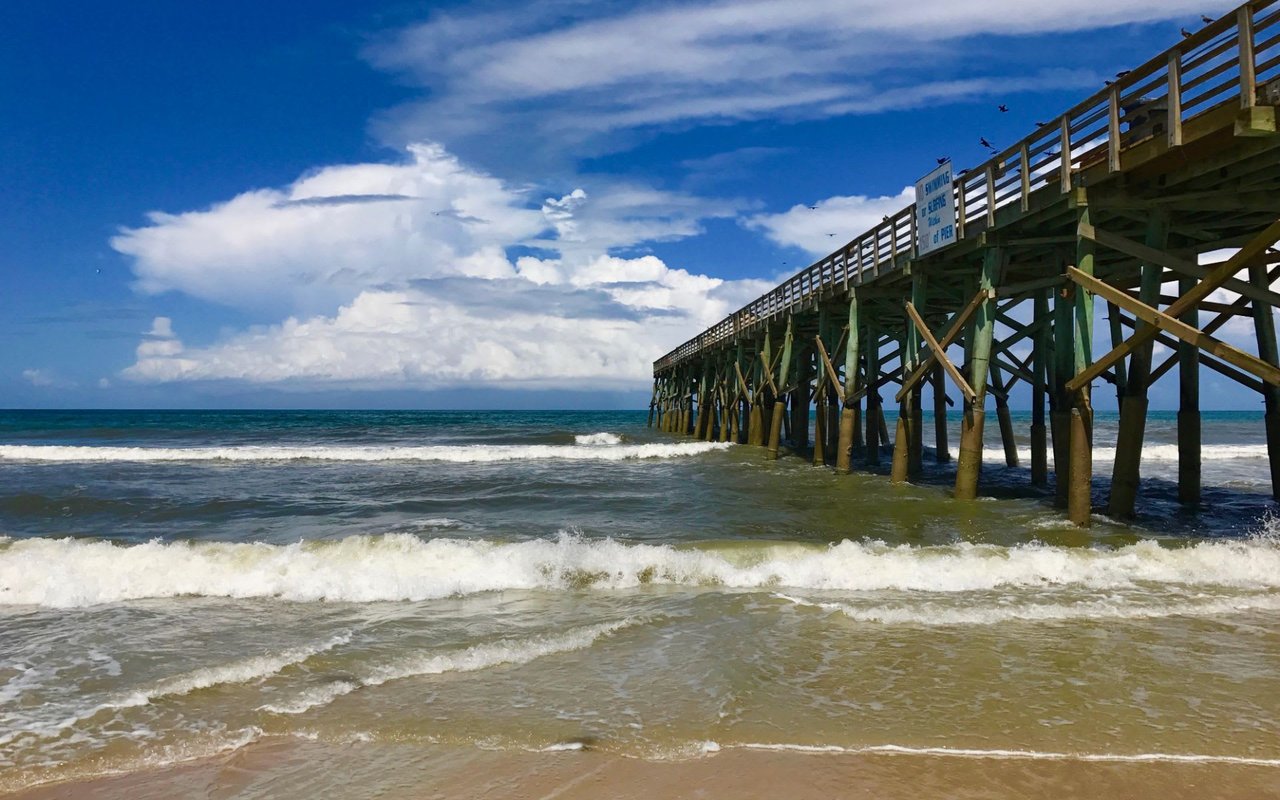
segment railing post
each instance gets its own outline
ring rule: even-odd
[[[986,201],[986,216],[988,229],[994,227],[995,223],[995,180],[994,165],[989,165],[986,170],[985,175]]]
[[[1120,152],[1121,148],[1120,133],[1120,120],[1119,89],[1118,85],[1111,85],[1108,97],[1108,139],[1107,143],[1108,157],[1108,173],[1120,172]]]
[[[1168,144],[1170,148],[1181,146],[1183,142],[1182,135],[1181,78],[1181,66],[1180,53],[1176,50],[1169,55],[1168,62],[1168,118],[1167,122],[1168,132]]]
[[[1256,69],[1254,47],[1252,13],[1251,4],[1247,3],[1237,10],[1239,58],[1239,74],[1242,108],[1250,108],[1256,105],[1257,100],[1256,83]]]
[[[1070,138],[1070,121],[1068,116],[1064,115],[1060,122],[1060,149],[1061,153],[1060,176],[1060,191],[1065,194],[1071,191],[1071,178],[1072,162]]]
[[[1021,209],[1024,213],[1029,211],[1030,181],[1029,166],[1029,154],[1028,143],[1024,140],[1021,145],[1019,154],[1020,160],[1021,188]]]

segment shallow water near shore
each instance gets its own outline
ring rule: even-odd
[[[950,466],[931,462],[917,485],[893,486],[882,473],[837,476],[792,454],[772,463],[756,448],[696,442],[647,430],[642,413],[178,412],[4,412],[0,428],[0,791],[212,758],[289,740],[317,747],[418,747],[554,758],[579,749],[603,757],[674,763],[746,753],[850,757],[1016,759],[1030,763],[1194,765],[1216,776],[1280,774],[1280,559],[1259,414],[1206,414],[1203,508],[1178,508],[1172,416],[1152,416],[1139,520],[1123,525],[1099,515],[1088,532],[1072,528],[1020,468],[1007,468],[991,430],[980,501],[949,499]],[[1095,499],[1104,501],[1115,419],[1098,416]]]

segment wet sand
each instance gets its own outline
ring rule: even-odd
[[[492,798],[523,798],[530,800],[693,798],[783,798],[797,800],[843,797],[1000,799],[1005,798],[1217,798],[1222,799],[1280,797],[1280,767],[1242,764],[1143,762],[1117,763],[918,755],[814,753],[729,750],[686,761],[646,761],[586,750],[544,753],[501,752],[416,744],[367,743],[333,744],[278,737],[265,739],[221,756],[159,768],[38,786],[10,795],[13,800],[49,800],[56,798],[155,800],[174,798],[378,798],[382,800]]]

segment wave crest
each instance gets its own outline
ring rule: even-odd
[[[662,442],[626,445],[600,439],[569,445],[516,445],[344,446],[238,446],[175,448],[41,445],[0,445],[0,461],[46,462],[220,462],[325,461],[352,462],[418,461],[460,463],[481,463],[538,460],[606,460],[610,461],[677,458],[698,455],[731,447],[728,443],[694,441],[686,442]],[[593,434],[585,438],[612,436],[617,438],[614,434]]]
[[[1024,587],[1033,588],[1076,587],[1099,591],[1165,584],[1257,590],[1280,589],[1280,547],[1263,539],[1164,548],[1152,540],[1106,551],[1030,544],[1011,547],[965,544],[923,547],[847,541],[827,547],[791,544],[689,548],[585,539],[565,534],[554,540],[512,542],[443,538],[425,540],[405,533],[289,544],[152,542],[132,545],[73,539],[0,540],[0,604],[74,607],[136,599],[192,596],[350,602],[413,601],[509,589],[612,590],[651,584],[748,588],[866,591],[892,590],[950,593]]]

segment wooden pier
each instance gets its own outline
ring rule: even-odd
[[[993,403],[1008,465],[1019,461],[1008,396],[1019,380],[1031,388],[1030,481],[1046,487],[1052,475],[1058,501],[1077,525],[1088,526],[1091,513],[1093,390],[1098,379],[1114,387],[1121,416],[1107,514],[1121,518],[1134,514],[1150,386],[1176,369],[1178,384],[1179,499],[1192,504],[1200,499],[1200,369],[1210,369],[1262,394],[1273,491],[1280,499],[1280,365],[1273,311],[1279,305],[1280,233],[1280,0],[1256,0],[1207,25],[975,168],[956,173],[951,183],[956,242],[922,253],[915,205],[905,208],[656,361],[649,423],[666,431],[757,446],[776,459],[782,442],[841,472],[878,465],[890,438],[883,402],[890,394],[898,409],[891,459],[892,480],[908,481],[921,472],[924,438],[921,388],[932,384],[935,458],[949,459],[946,422],[947,387],[963,404],[954,496],[964,500],[977,496],[987,407]],[[1253,346],[1241,350],[1213,335],[1232,320],[1243,320],[1254,329]],[[1094,355],[1095,306],[1106,302],[1110,350]],[[1157,342],[1170,351],[1166,358],[1153,358]],[[1200,256],[1221,250],[1235,252],[1217,260]],[[810,443],[810,410],[817,411]]]

